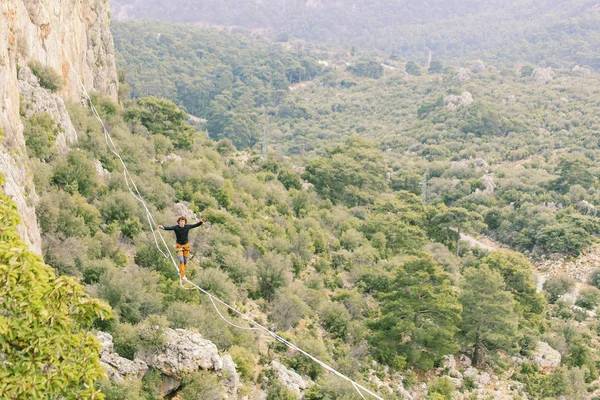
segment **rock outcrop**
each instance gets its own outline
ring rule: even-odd
[[[553,68],[536,68],[532,73],[531,77],[534,82],[540,84],[546,84],[550,82],[554,79],[555,72],[551,69]]]
[[[465,68],[460,68],[456,76],[457,79],[462,82],[467,81],[469,81],[471,78],[471,72],[469,69]]]
[[[460,96],[452,95],[448,96],[444,98],[444,102],[447,108],[454,111],[461,107],[466,107],[470,106],[473,102],[473,98],[470,92],[464,91]]]
[[[542,370],[547,370],[556,368],[560,365],[561,361],[561,354],[556,350],[551,347],[548,343],[544,342],[538,342],[535,351],[532,353],[531,358],[532,361],[539,365]]]
[[[226,390],[230,395],[235,396],[239,385],[239,376],[235,369],[235,364],[229,355],[222,357],[218,354],[217,347],[210,341],[204,338],[199,334],[180,329],[165,329],[165,345],[159,349],[143,349],[135,353],[135,359],[143,361],[150,367],[160,371],[165,377],[169,377],[174,383],[171,391],[176,389],[179,385],[184,374],[201,369],[214,371],[224,379],[222,381]]]
[[[38,79],[32,72],[30,68],[25,66],[20,68],[18,75],[18,87],[21,98],[21,111],[27,119],[33,115],[45,113],[50,114],[61,129],[61,133],[57,135],[56,142],[57,149],[61,154],[65,154],[68,150],[77,140],[77,133],[73,125],[65,104],[61,97],[40,86]]]
[[[276,360],[271,361],[271,366],[284,387],[298,394],[298,398],[302,398],[301,395],[303,390],[305,390],[309,387],[309,383],[306,381],[298,374],[295,371],[287,369],[285,366]]]
[[[116,353],[114,352],[113,339],[110,334],[103,332],[99,332],[95,334],[102,346],[102,349],[100,355],[100,363],[105,369],[109,378],[117,382],[122,382],[127,379],[141,379],[145,374],[149,367],[143,361],[139,360],[132,361],[128,359],[121,357]]]
[[[15,0],[0,2],[0,129],[4,135],[0,148],[0,171],[7,177],[3,189],[16,203],[21,217],[19,233],[35,252],[41,252],[41,241],[34,206],[36,197],[30,173],[28,169],[22,123],[20,117],[20,97],[17,73],[18,67],[24,67],[33,61],[38,61],[51,68],[62,77],[63,83],[57,94],[65,101],[81,101],[82,89],[76,74],[80,76],[88,91],[100,92],[113,100],[117,100],[118,86],[112,37],[109,28],[109,0]]]

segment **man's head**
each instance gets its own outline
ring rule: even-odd
[[[185,217],[181,216],[180,216],[177,221],[178,225],[181,227],[185,226],[186,222],[187,224],[187,219]]]

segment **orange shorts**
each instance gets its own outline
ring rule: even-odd
[[[178,257],[182,251],[184,257],[189,257],[190,248],[189,243],[182,245],[178,243],[175,246]]]

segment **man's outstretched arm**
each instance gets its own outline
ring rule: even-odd
[[[194,228],[200,226],[205,222],[205,219],[203,218],[201,218],[200,221],[194,224],[189,225],[190,230],[192,228]]]
[[[159,229],[168,230],[174,230],[175,228],[175,226],[167,226],[159,225],[158,227]]]

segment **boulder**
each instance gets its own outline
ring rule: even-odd
[[[457,79],[462,82],[467,81],[471,79],[471,73],[469,69],[465,68],[460,68],[456,76]]]
[[[550,82],[554,79],[555,74],[552,68],[535,68],[531,76],[533,81],[538,84],[546,84]]]
[[[149,367],[142,361],[137,359],[133,361],[119,356],[118,354],[114,352],[113,338],[110,334],[103,332],[97,332],[96,335],[100,342],[102,347],[100,354],[100,363],[105,369],[110,379],[116,382],[122,382],[127,379],[141,379],[145,374]]]
[[[486,67],[485,63],[481,60],[477,60],[472,64],[470,68],[470,72],[475,73],[481,73],[486,71]]]
[[[460,96],[452,95],[448,96],[444,98],[444,102],[447,108],[453,111],[457,109],[462,107],[466,107],[470,106],[473,102],[473,98],[470,92],[464,91]]]
[[[180,202],[173,205],[173,211],[176,216],[182,216],[187,218],[189,223],[190,222],[198,219],[197,215],[189,208],[189,203],[184,201]]]
[[[495,184],[494,175],[492,174],[487,174],[483,176],[482,175],[481,180],[482,183],[485,187],[485,193],[492,194],[494,193],[496,185]]]
[[[203,338],[200,334],[187,331],[183,329],[167,329],[165,331],[165,345],[161,348],[148,348],[140,350],[135,354],[135,358],[143,361],[149,366],[161,372],[166,377],[175,383],[173,390],[177,388],[183,375],[201,369],[215,371],[222,379],[223,385],[227,391],[235,397],[239,384],[239,375],[236,370],[236,365],[228,354],[222,358],[218,353],[217,347],[210,341]]]
[[[219,356],[217,348],[212,342],[203,338],[200,334],[192,333],[182,329],[165,329],[165,335],[166,345],[160,349],[142,349],[135,353],[135,358],[143,361],[149,366],[158,370],[166,375],[180,377],[187,373],[200,369],[221,370],[223,367],[223,359]]]
[[[556,350],[551,347],[548,343],[539,341],[534,351],[531,356],[531,361],[539,365],[542,370],[554,369],[560,365],[561,361],[561,354]]]
[[[301,392],[309,387],[309,383],[302,378],[299,374],[294,371],[287,368],[282,364],[276,360],[271,361],[271,366],[275,372],[284,387],[298,394],[298,398],[302,398]]]

